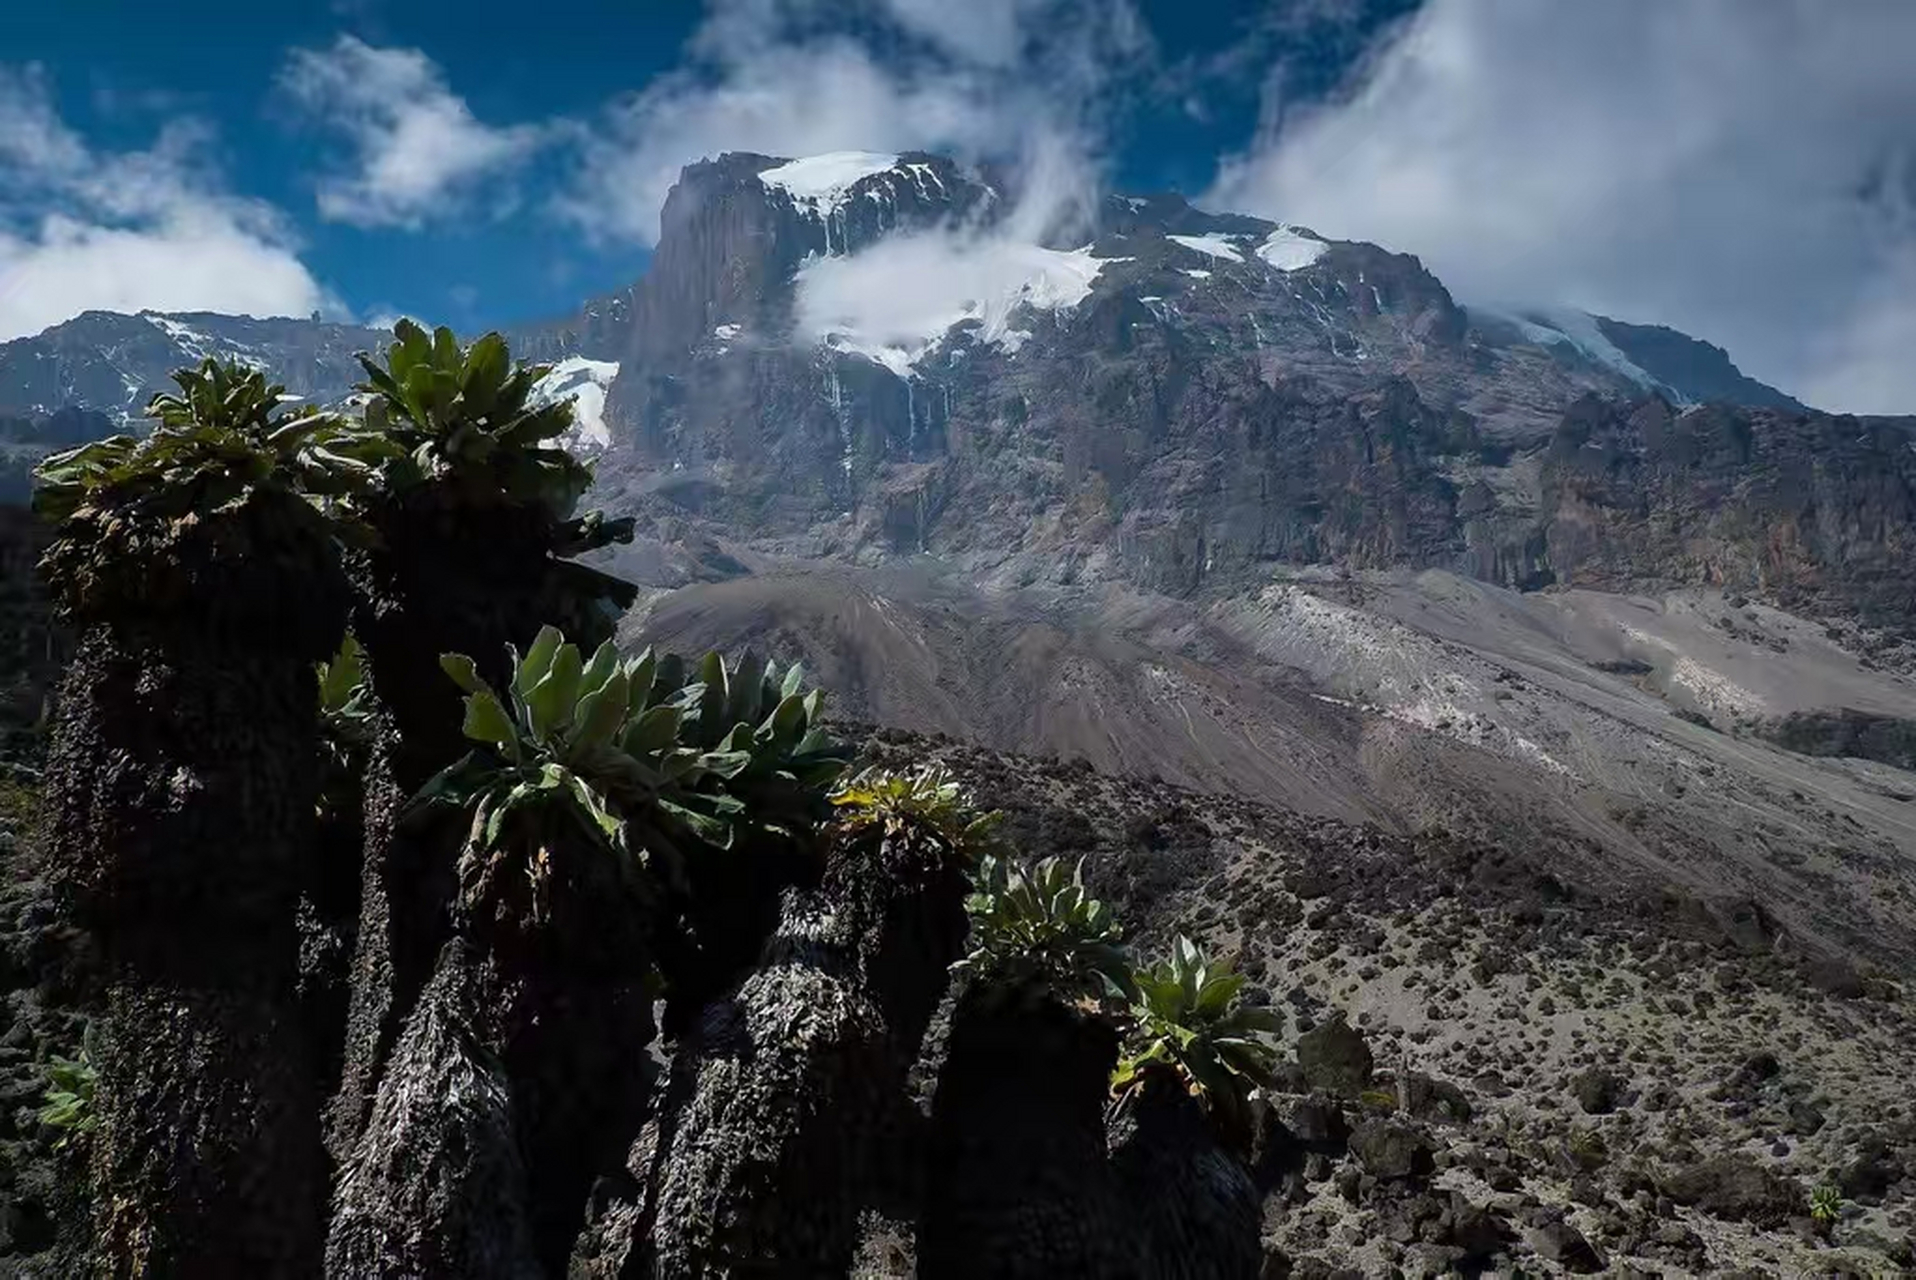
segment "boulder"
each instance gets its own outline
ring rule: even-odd
[[[1858,1145],[1858,1155],[1839,1171],[1835,1180],[1837,1188],[1845,1197],[1867,1204],[1880,1203],[1888,1188],[1905,1176],[1904,1167],[1887,1145],[1879,1139],[1868,1139]]]
[[[1788,1111],[1789,1131],[1795,1135],[1807,1137],[1812,1136],[1821,1130],[1826,1122],[1823,1113],[1812,1104],[1802,1101],[1796,1101],[1791,1104]]]
[[[1568,1091],[1577,1101],[1585,1113],[1594,1115],[1607,1114],[1615,1110],[1622,1090],[1622,1081],[1610,1071],[1600,1068],[1591,1068],[1575,1074],[1569,1082]]]
[[[1565,1221],[1555,1220],[1527,1232],[1527,1241],[1539,1256],[1573,1273],[1588,1274],[1602,1271],[1607,1264],[1601,1255],[1577,1229]]]
[[[1359,1124],[1350,1137],[1350,1149],[1365,1172],[1381,1179],[1399,1179],[1428,1174],[1434,1167],[1430,1143],[1421,1131],[1409,1125],[1389,1119],[1372,1119]]]
[[[1727,1154],[1687,1166],[1661,1180],[1661,1191],[1678,1205],[1693,1206],[1713,1216],[1729,1220],[1741,1220],[1768,1227],[1780,1226],[1804,1209],[1804,1195],[1798,1184],[1743,1154]]]
[[[1342,1110],[1335,1101],[1322,1095],[1313,1095],[1298,1102],[1292,1112],[1290,1131],[1310,1150],[1329,1153],[1342,1152],[1350,1137],[1351,1128]]]
[[[1354,1097],[1368,1085],[1373,1067],[1373,1057],[1363,1034],[1341,1019],[1335,1019],[1306,1032],[1298,1038],[1296,1048],[1297,1060],[1310,1087]]]

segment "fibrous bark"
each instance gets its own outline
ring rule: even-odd
[[[341,1169],[326,1249],[327,1275],[337,1277],[458,1276],[486,1280],[534,1280],[541,1276],[526,1215],[527,1181],[512,1114],[511,1089],[503,1064],[485,1046],[490,1017],[487,1000],[497,982],[480,957],[462,942],[452,942],[421,997],[388,1063],[364,1138]]]
[[[460,858],[451,924],[454,931],[383,1070],[368,1123],[346,1162],[328,1244],[329,1270],[340,1276],[460,1275],[485,1280],[557,1273],[570,1255],[594,1177],[617,1166],[643,1119],[652,1073],[645,1053],[653,1035],[642,913],[619,889],[620,878],[605,850],[562,845],[467,852]]]
[[[318,790],[314,660],[337,645],[346,601],[322,548],[272,541],[288,525],[272,511],[250,506],[189,525],[121,581],[137,585],[80,617],[84,638],[67,678],[50,767],[51,861],[70,916],[91,938],[101,961],[98,1129],[91,1137],[95,1268],[109,1274],[300,1276],[317,1273],[325,1188],[317,1097],[298,1011],[296,907]]]
[[[949,1049],[934,1097],[928,1178],[918,1246],[919,1275],[927,1280],[1010,1280],[1062,1276],[1141,1278],[1147,1273],[1106,1153],[1104,1104],[1117,1050],[1117,1036],[1107,1025],[1063,1005],[1045,993],[968,989],[954,1014]]]
[[[904,1081],[963,937],[963,875],[950,848],[932,840],[867,832],[836,843],[817,889],[789,891],[759,967],[730,997],[710,1004],[678,1051],[665,1099],[631,1155],[638,1203],[611,1205],[574,1258],[574,1274],[593,1276],[765,1276],[846,1274],[858,1245],[860,1213],[886,1198],[909,1111]]]
[[[397,818],[420,787],[469,748],[461,732],[460,692],[439,666],[440,655],[457,651],[473,658],[481,678],[501,689],[510,681],[509,643],[524,650],[544,624],[556,624],[588,651],[613,633],[613,618],[567,589],[569,564],[552,558],[558,522],[539,508],[506,505],[462,506],[459,496],[428,488],[397,500],[374,515],[381,547],[356,558],[354,628],[364,648],[368,679],[382,712],[367,770],[360,900],[340,1083],[327,1118],[327,1145],[336,1160],[346,1160],[361,1136],[386,1060],[447,939],[460,828],[400,826]]]
[[[1111,1159],[1128,1219],[1136,1226],[1147,1263],[1145,1274],[1157,1280],[1256,1280],[1261,1266],[1261,1197],[1244,1165],[1221,1144],[1198,1104],[1168,1071],[1154,1071],[1118,1112],[1110,1128]]]

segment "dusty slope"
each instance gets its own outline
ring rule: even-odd
[[[1438,828],[1542,851],[1591,883],[1653,888],[1676,884],[1716,901],[1755,900],[1775,925],[1807,940],[1899,966],[1916,961],[1916,776],[1868,761],[1795,755],[1738,728],[1766,716],[1813,706],[1856,706],[1916,720],[1916,690],[1906,677],[1872,669],[1806,621],[1694,591],[1640,599],[1579,591],[1526,596],[1444,574],[1306,575],[1208,604],[1109,590],[982,593],[923,569],[776,571],[664,593],[628,621],[627,635],[681,648],[753,646],[803,658],[850,715],[1015,750],[1082,758],[1108,772],[1146,776],[1404,832]]]

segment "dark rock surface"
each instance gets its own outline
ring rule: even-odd
[[[1299,1036],[1294,1050],[1306,1082],[1311,1086],[1350,1096],[1360,1093],[1369,1085],[1372,1068],[1372,1055],[1362,1032],[1340,1019],[1334,1019]]]
[[[1774,1171],[1746,1155],[1720,1155],[1678,1170],[1661,1182],[1663,1193],[1678,1204],[1693,1205],[1714,1216],[1727,1219],[1746,1220],[1765,1226],[1778,1226],[1802,1210],[1805,1197],[1799,1185],[1778,1177]]]

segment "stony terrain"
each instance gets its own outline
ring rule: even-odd
[[[1205,792],[881,730],[868,751],[894,762],[934,753],[1008,813],[1007,836],[1022,849],[1084,857],[1088,879],[1119,908],[1135,944],[1150,952],[1181,931],[1235,955],[1285,1017],[1288,1064],[1272,1094],[1262,1162],[1269,1275],[1439,1275],[1451,1268],[1544,1274],[1612,1269],[1613,1275],[1895,1275],[1909,1267],[1916,1219],[1916,1123],[1906,1084],[1916,1064],[1916,1020],[1905,968],[1859,967],[1807,951],[1797,937],[1756,927],[1732,907],[1673,890],[1629,893],[1594,884],[1527,854],[1437,835],[1407,840]],[[1827,1185],[1842,1193],[1841,1219],[1826,1229],[1807,1215],[1809,1193]]]

